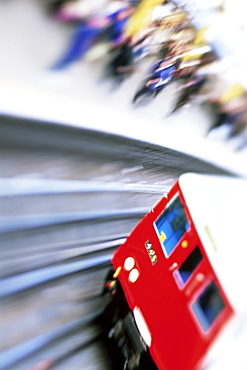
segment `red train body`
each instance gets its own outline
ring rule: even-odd
[[[216,216],[211,207],[217,199],[226,206],[230,204],[225,195],[222,185],[229,182],[228,189],[232,189],[240,181],[242,188],[243,180],[216,178],[209,176],[187,174],[181,176],[171,189],[139,223],[123,244],[118,249],[113,256],[112,261],[114,272],[113,276],[108,278],[107,285],[115,301],[120,288],[125,297],[129,311],[132,316],[132,334],[130,330],[124,331],[124,314],[117,317],[112,322],[111,335],[118,344],[124,356],[126,369],[140,369],[145,368],[141,361],[142,354],[149,354],[155,368],[174,370],[190,370],[203,368],[206,354],[230,318],[234,316],[235,309],[228,282],[225,278],[229,269],[223,269],[220,261],[222,249],[220,244],[225,242],[219,225],[215,224]],[[120,338],[127,336],[135,336],[134,331],[139,334],[142,348],[123,349]],[[119,319],[122,323],[119,330]],[[219,194],[213,196],[213,192]],[[148,364],[147,369],[152,367]],[[118,305],[122,304],[119,300]]]

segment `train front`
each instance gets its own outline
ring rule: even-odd
[[[113,270],[109,275],[106,284],[106,289],[110,291],[113,299],[109,307],[107,320],[109,331],[109,336],[117,345],[123,359],[123,369],[165,369],[174,370],[181,369],[186,370],[199,369],[201,361],[213,341],[232,314],[233,310],[217,277],[195,227],[180,186],[178,181],[173,187],[140,222],[129,236],[124,244],[120,246],[113,256],[112,260]]]

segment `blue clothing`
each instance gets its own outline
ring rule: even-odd
[[[95,28],[97,27],[92,27],[85,22],[78,25],[72,37],[72,41],[64,55],[51,69],[57,70],[66,68],[70,64],[75,61],[81,58],[93,45],[98,36],[103,32],[101,27]]]
[[[157,82],[150,85],[149,86],[151,90],[155,90],[158,87],[160,87],[166,84],[171,81],[175,72],[176,66],[175,68],[175,64],[174,64],[167,67],[160,69],[157,68],[151,76],[150,80],[151,79],[157,79],[157,78],[161,79],[161,80]],[[161,64],[160,62],[159,65]]]
[[[107,37],[108,40],[112,42],[118,42],[118,39],[122,36],[126,22],[127,22],[128,18],[118,21],[117,17],[120,12],[128,8],[125,7],[105,17],[108,21],[108,25],[95,27],[90,24],[90,19],[87,21],[81,22],[76,28],[69,46],[65,53],[61,58],[52,68],[54,70],[64,69],[70,64],[78,60],[83,57],[88,50],[101,38]]]
[[[129,18],[130,17],[127,17],[121,20],[118,20],[118,14],[122,12],[121,11],[129,9],[127,8],[123,8],[119,10],[110,15],[109,18],[111,22],[111,23],[107,31],[109,39],[112,42],[118,42],[118,41],[121,37],[123,34],[125,26]]]

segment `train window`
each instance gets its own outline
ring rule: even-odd
[[[176,246],[178,242],[190,226],[185,213],[184,208],[178,195],[168,206],[158,219],[156,220],[154,224],[159,237],[160,242],[164,250],[166,255],[169,256],[172,252]]]
[[[192,306],[192,308],[200,324],[205,331],[209,328],[223,309],[225,305],[221,296],[218,288],[214,282],[211,282],[206,288]]]
[[[178,270],[176,271],[176,275],[179,281],[183,280],[182,281],[182,283],[186,283],[186,282],[189,278],[198,265],[202,259],[203,257],[200,250],[198,246],[190,253],[190,254],[187,258],[182,264]]]

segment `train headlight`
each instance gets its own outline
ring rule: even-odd
[[[139,276],[139,272],[138,269],[135,268],[131,270],[129,274],[129,281],[133,283],[137,281],[135,280],[137,280]]]
[[[137,327],[143,339],[147,345],[149,347],[150,347],[152,339],[151,336],[149,329],[143,316],[139,308],[137,307],[135,307],[133,311],[134,316]]]
[[[124,266],[125,270],[129,271],[132,270],[135,264],[135,261],[133,257],[127,257],[124,262]]]

